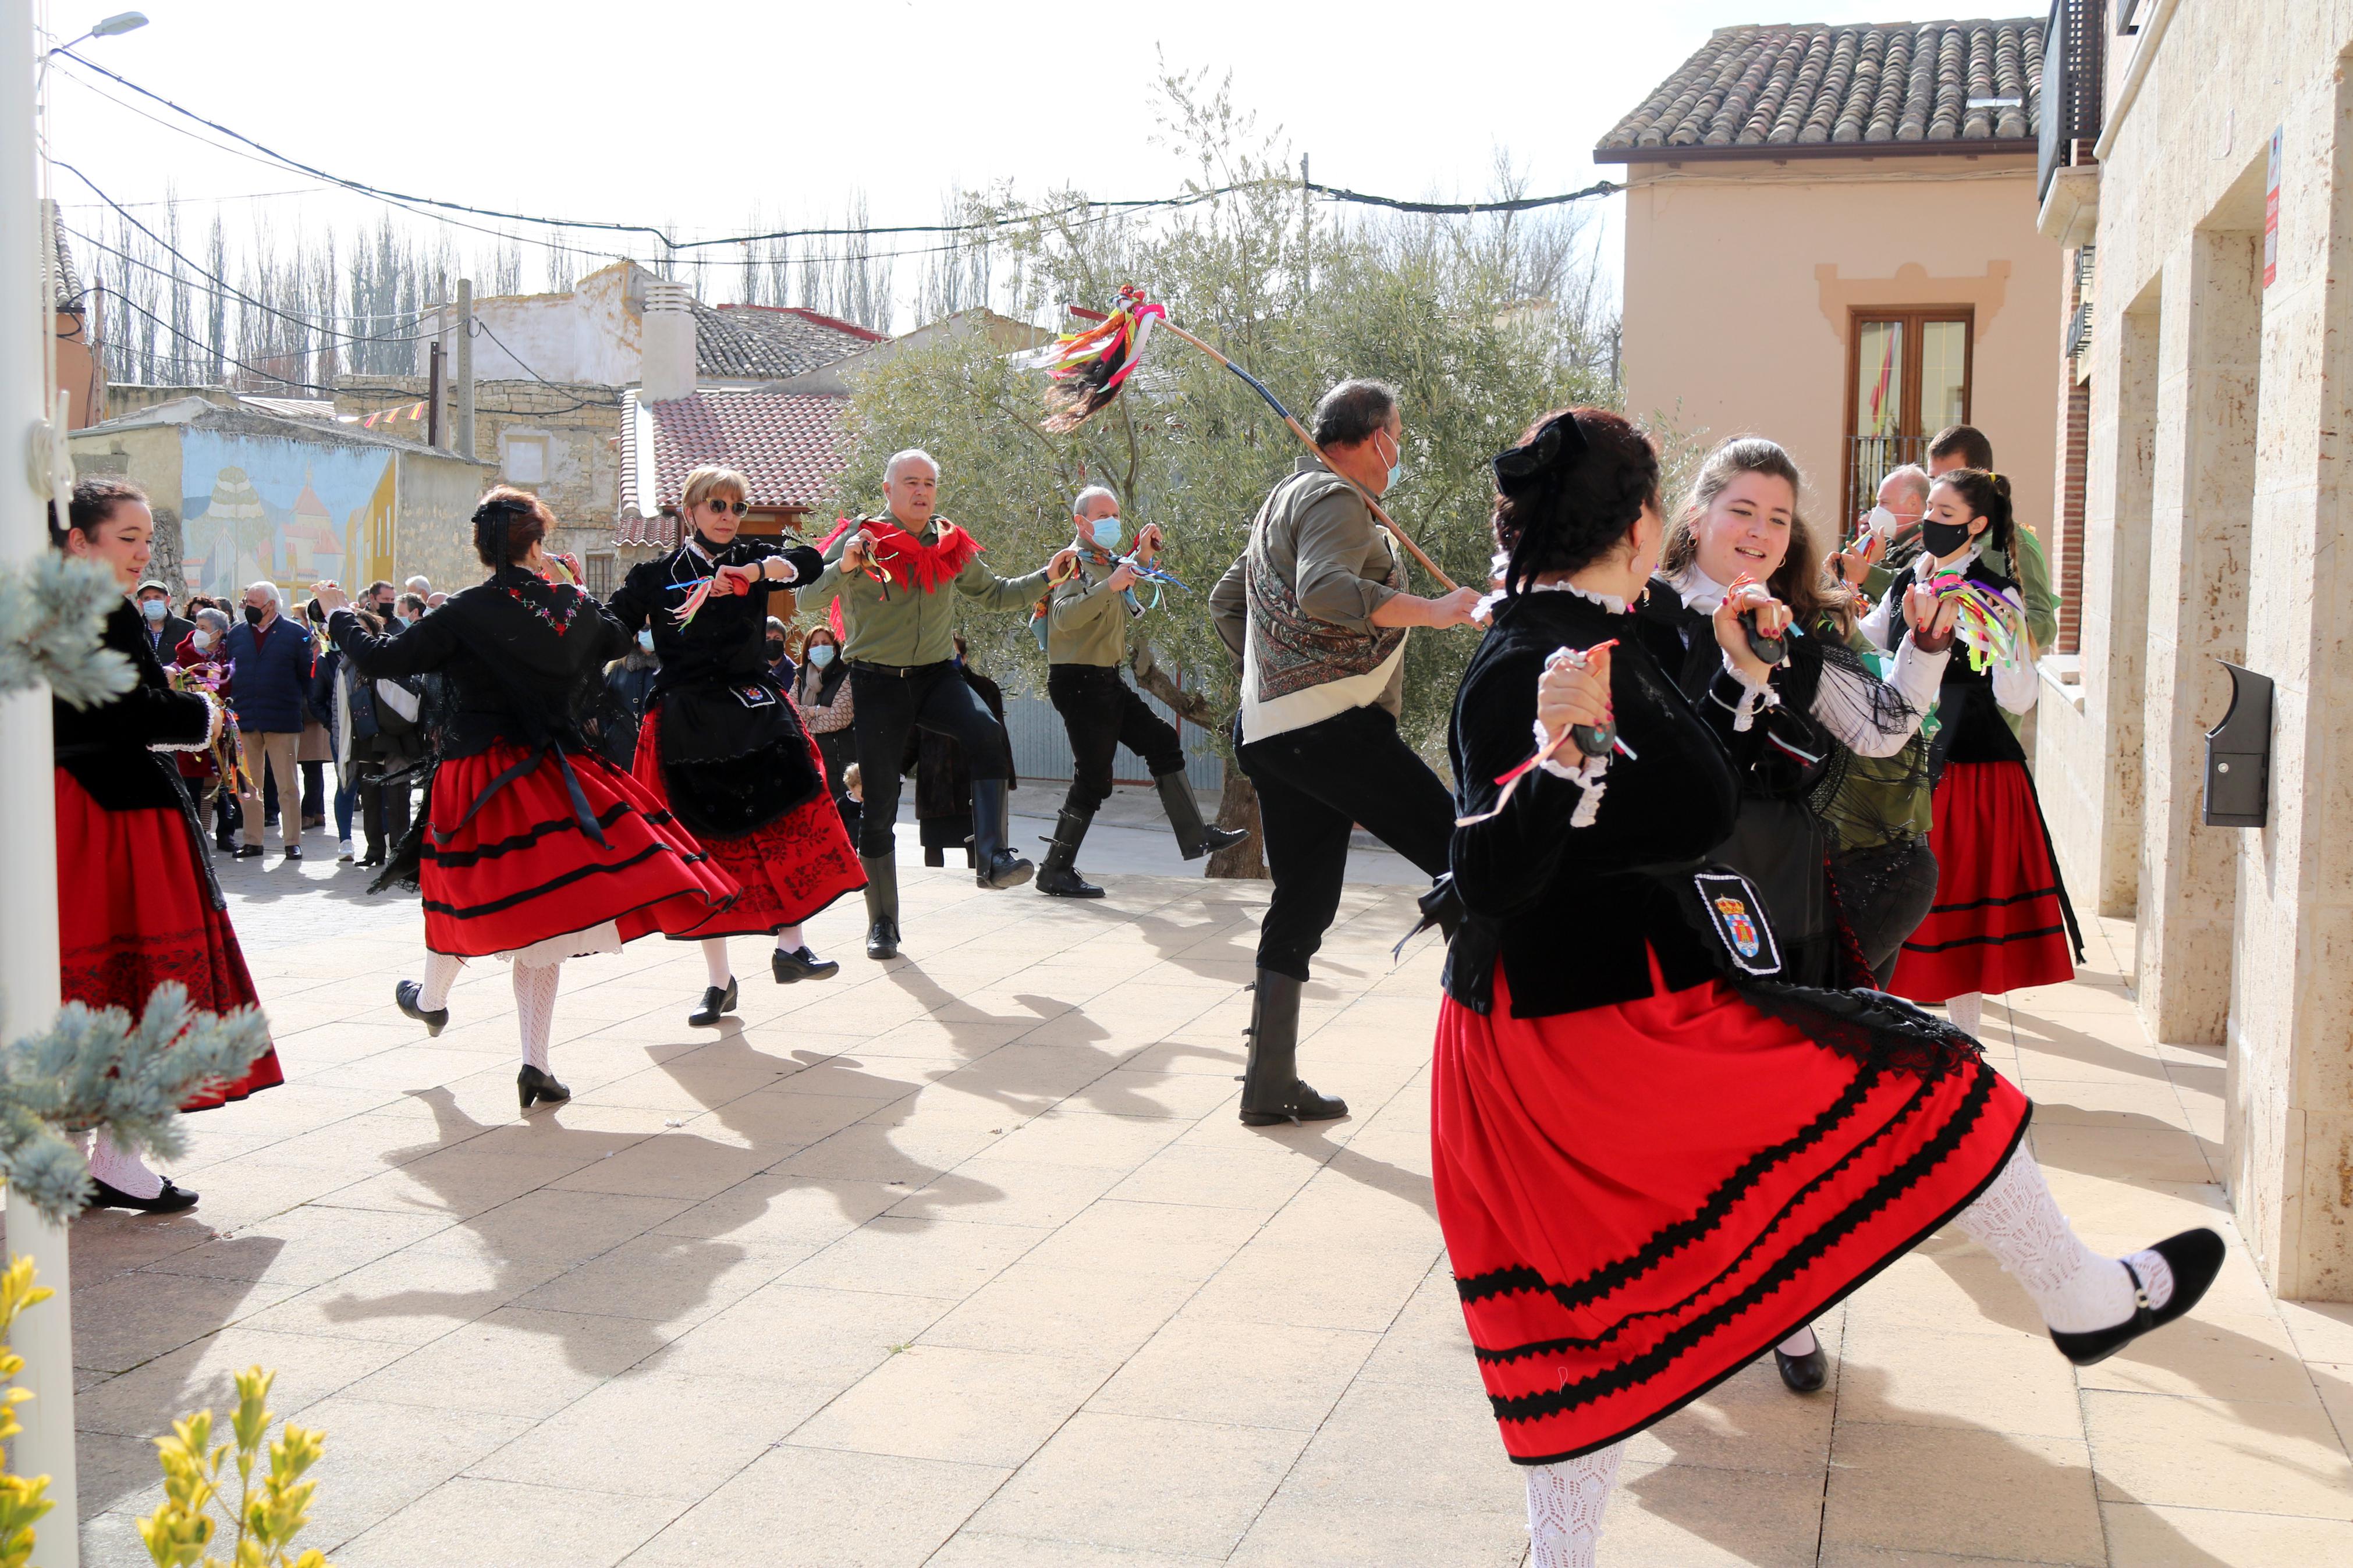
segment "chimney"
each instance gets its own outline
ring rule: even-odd
[[[651,281],[647,284],[642,314],[640,396],[642,402],[666,402],[691,395],[696,384],[696,324],[691,310],[692,292],[687,285],[665,281]]]

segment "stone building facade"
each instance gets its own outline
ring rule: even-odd
[[[2048,659],[2037,739],[2038,784],[2069,881],[2081,904],[2137,919],[2133,984],[2144,1020],[2161,1041],[2226,1047],[2225,1169],[2239,1224],[2265,1277],[2282,1297],[2353,1301],[2353,5],[2345,0],[2255,0],[2227,5],[2112,0],[2063,6],[2102,54],[2094,112],[2042,198],[2042,225],[2094,307],[2080,338],[2081,373],[2060,386],[2062,431],[2083,397],[2080,660]],[[2232,699],[2221,658],[2245,665],[2275,681],[2264,826],[2211,827],[2202,821],[2203,741]]]
[[[477,382],[475,428],[476,455],[485,467],[486,483],[506,482],[532,490],[548,504],[561,524],[548,547],[578,554],[588,568],[591,589],[607,594],[617,580],[612,522],[618,486],[622,396],[617,388],[596,384],[551,385],[533,379]],[[425,377],[350,376],[339,380],[336,402],[339,416],[384,407],[385,391],[427,393]],[[445,423],[443,443],[451,439]]]

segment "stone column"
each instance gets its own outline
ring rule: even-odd
[[[2238,830],[2201,826],[2202,734],[2228,706],[2228,679],[2215,659],[2242,660],[2247,626],[2246,572],[2254,485],[2256,405],[2263,321],[2257,237],[2200,228],[2179,241],[2163,263],[2150,515],[2143,765],[2144,808],[2136,962],[2138,1010],[2155,1037],[2170,1043],[2221,1043],[2230,1000]]]
[[[2091,381],[2096,391],[2087,438],[2080,656],[2086,718],[2098,729],[2097,756],[2072,761],[2090,841],[2060,845],[2079,910],[2130,919],[2137,902],[2142,819],[2142,678],[2147,615],[2150,471],[2156,399],[2159,290],[2154,285],[2094,332]],[[2042,786],[2047,795],[2053,784],[2047,757]]]
[[[2225,1163],[2239,1226],[2266,1280],[2282,1298],[2353,1301],[2353,369],[2345,357],[2353,340],[2353,89],[2341,68],[2290,100],[2284,120],[2283,195],[2276,279],[2263,294],[2264,342],[2249,593],[2257,611],[2249,626],[2248,665],[2275,679],[2268,826],[2240,833],[2235,966],[2226,1083]]]

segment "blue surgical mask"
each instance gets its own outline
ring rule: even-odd
[[[1116,514],[1093,521],[1090,527],[1093,542],[1098,547],[1106,551],[1115,549],[1120,542],[1122,535],[1122,522]]]
[[[1396,446],[1396,459],[1388,466],[1385,489],[1394,489],[1400,479],[1403,470],[1401,444]]]
[[[829,665],[834,658],[835,649],[830,644],[811,646],[807,651],[807,661],[816,668],[822,668]]]
[[[637,642],[641,650],[650,654],[653,650],[653,635],[650,628],[643,628],[637,633]]]
[[[164,619],[168,613],[168,605],[166,601],[160,599],[150,601],[143,601],[140,606],[142,615],[150,622],[159,622]]]

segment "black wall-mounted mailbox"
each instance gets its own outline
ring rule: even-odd
[[[2232,681],[2232,701],[2220,722],[2207,733],[2206,763],[2202,820],[2207,826],[2263,827],[2267,820],[2268,780],[2274,683],[2271,679],[2220,659]]]

